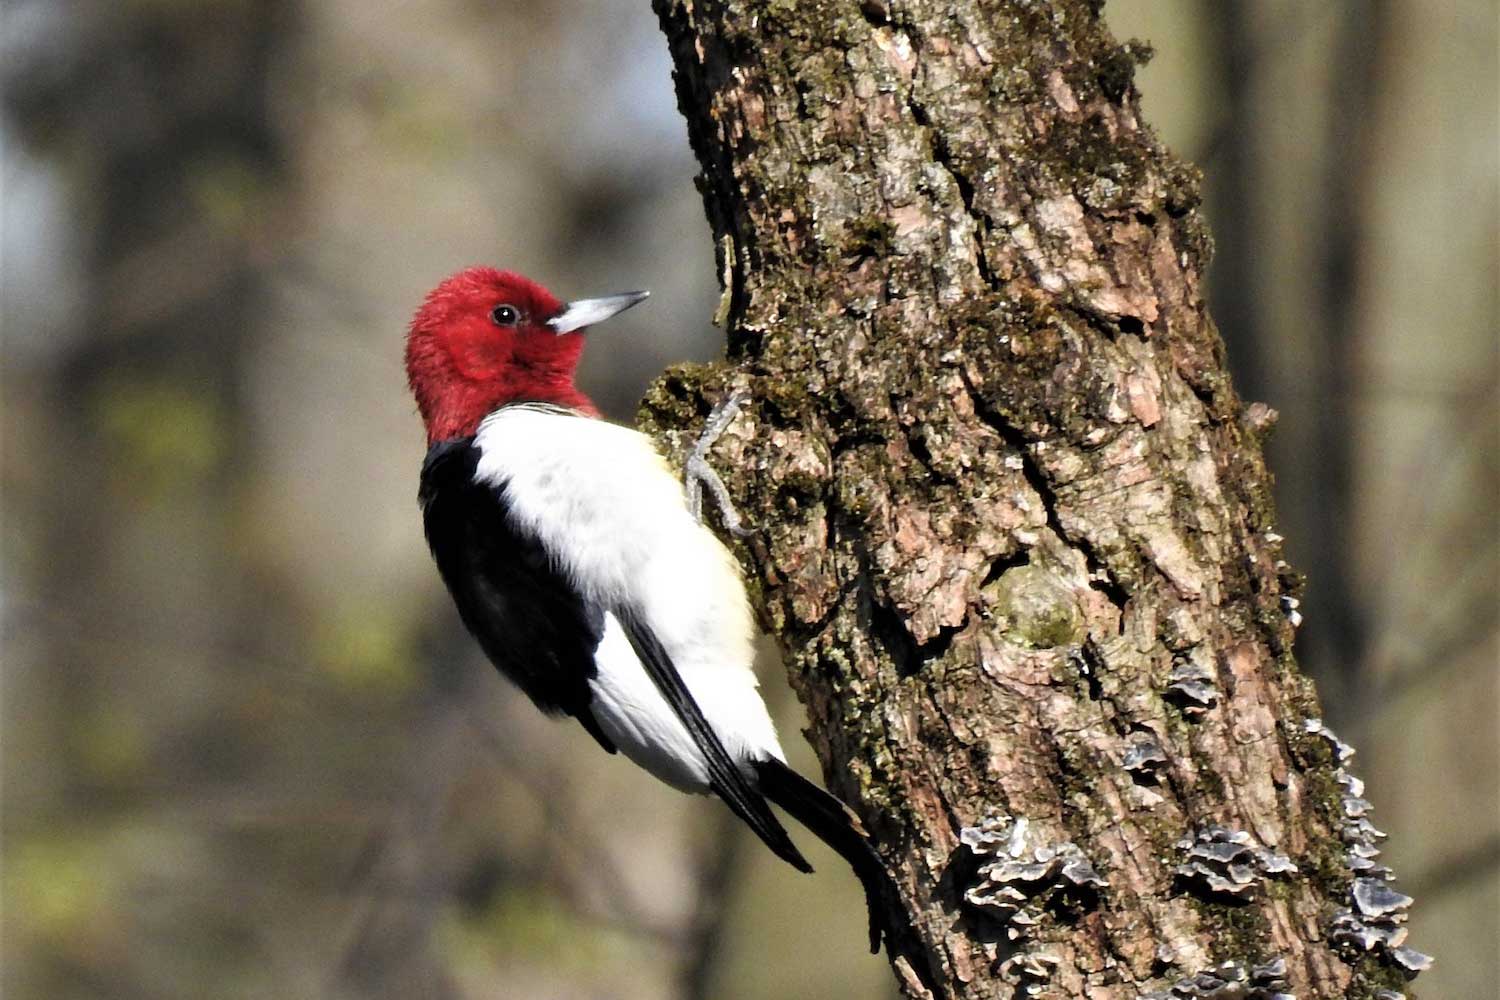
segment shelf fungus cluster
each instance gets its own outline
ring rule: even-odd
[[[1008,938],[1019,941],[1041,918],[1044,909],[1070,895],[1091,899],[1108,884],[1072,841],[1036,846],[1026,819],[1002,816],[986,819],[980,826],[963,828],[959,839],[980,862],[973,884],[966,891],[963,898],[971,906],[1004,924]]]
[[[1295,995],[1287,992],[1287,963],[1283,958],[1277,957],[1265,963],[1249,966],[1236,962],[1225,962],[1207,971],[1179,980],[1167,989],[1141,995],[1140,1000],[1186,1000],[1190,998],[1213,998],[1217,1000],[1296,1000]]]
[[[1334,945],[1351,952],[1380,955],[1402,969],[1409,979],[1432,965],[1432,957],[1405,946],[1407,911],[1414,900],[1390,886],[1394,876],[1390,869],[1377,861],[1381,850],[1375,845],[1386,836],[1367,818],[1372,805],[1364,798],[1364,783],[1345,767],[1356,751],[1338,737],[1319,718],[1306,719],[1304,730],[1327,741],[1337,764],[1334,776],[1341,790],[1340,805],[1342,815],[1341,835],[1346,849],[1346,862],[1353,875],[1349,905],[1336,911],[1329,922],[1329,939]]]
[[[1250,899],[1265,877],[1298,872],[1296,866],[1284,855],[1256,845],[1250,834],[1211,824],[1193,836],[1178,841],[1176,847],[1185,853],[1185,860],[1174,869],[1177,879],[1191,890],[1203,895],[1245,901]]]
[[[1216,683],[1217,677],[1211,664],[1207,664],[1195,657],[1190,657],[1176,664],[1170,672],[1164,696],[1167,701],[1178,706],[1183,715],[1191,719],[1196,719],[1204,715],[1220,701],[1220,693]]]
[[[1060,962],[1057,957],[1047,954],[1023,953],[1009,957],[999,965],[998,973],[1002,981],[1016,988],[1018,995],[1035,996],[1042,993]]]
[[[1168,756],[1155,734],[1149,731],[1140,731],[1130,735],[1121,765],[1137,782],[1155,783],[1157,772],[1169,763]]]

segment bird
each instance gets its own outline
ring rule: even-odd
[[[755,631],[739,565],[711,529],[651,437],[605,419],[574,381],[587,329],[647,299],[645,290],[563,302],[541,285],[515,272],[472,266],[445,279],[426,296],[408,326],[405,371],[428,437],[418,490],[425,537],[462,622],[492,664],[546,714],[573,718],[607,753],[622,755],[667,785],[685,792],[717,796],[780,858],[802,873],[813,870],[769,805],[778,806],[847,860],[866,892],[872,954],[895,934],[891,916],[900,899],[872,839],[845,803],[789,767],[752,669]],[[710,419],[715,435],[725,421]]]

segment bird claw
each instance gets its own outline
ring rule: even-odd
[[[703,507],[703,494],[705,487],[717,505],[724,528],[734,537],[743,539],[756,533],[754,528],[746,528],[721,478],[709,463],[707,456],[713,445],[733,421],[749,395],[742,390],[736,389],[713,409],[701,435],[686,460],[684,470],[684,484],[687,495],[689,509],[696,521],[704,524]]]

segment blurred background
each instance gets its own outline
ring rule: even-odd
[[[404,325],[425,290],[457,267],[486,261],[529,272],[566,297],[648,286],[655,297],[593,338],[582,381],[612,416],[629,421],[644,386],[668,362],[716,357],[714,259],[662,41],[645,0],[413,0],[376,6],[356,0],[5,0],[0,31],[3,348],[3,875],[3,988],[6,998],[515,997],[894,997],[885,961],[864,954],[860,890],[836,858],[813,853],[818,877],[802,878],[741,835],[717,804],[683,798],[535,712],[497,679],[463,635],[424,549],[414,494],[425,442],[400,369]],[[1491,996],[1500,973],[1500,654],[1497,650],[1497,442],[1498,14],[1492,1],[1110,0],[1105,12],[1118,37],[1150,40],[1157,57],[1139,76],[1147,117],[1175,150],[1202,166],[1217,248],[1211,297],[1241,393],[1282,413],[1271,447],[1287,544],[1309,581],[1299,653],[1320,684],[1330,723],[1355,745],[1402,889],[1416,897],[1411,942],[1438,960],[1417,991],[1430,998]],[[799,765],[815,774],[798,707],[770,661],[766,687]]]

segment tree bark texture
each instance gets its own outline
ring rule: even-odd
[[[642,419],[676,450],[693,438],[709,406],[736,388],[749,400],[711,456],[755,534],[739,547],[763,623],[778,637],[830,785],[863,816],[903,893],[912,938],[892,960],[908,996],[1394,997],[1427,958],[1403,947],[1406,899],[1389,886],[1346,747],[1319,724],[1316,696],[1292,658],[1298,579],[1282,560],[1260,443],[1275,414],[1236,398],[1200,287],[1211,244],[1198,210],[1198,173],[1171,156],[1141,121],[1132,76],[1142,50],[1112,40],[1095,4],[1078,0],[658,0],[722,267],[729,364],[672,370],[651,389]]]

